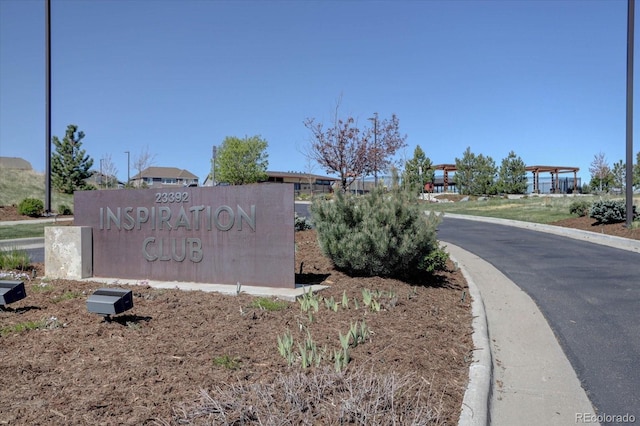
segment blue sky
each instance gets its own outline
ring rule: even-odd
[[[76,124],[86,133],[83,146],[99,168],[99,159],[110,154],[121,179],[126,179],[128,150],[132,160],[148,147],[156,166],[172,166],[187,169],[204,179],[210,168],[211,149],[226,137],[259,135],[268,141],[269,170],[306,172],[311,168],[302,153],[311,136],[302,123],[309,116],[328,124],[339,97],[341,116],[354,115],[364,127],[375,111],[383,119],[397,113],[409,146],[397,155],[409,159],[418,144],[435,163],[453,163],[469,145],[474,153],[492,156],[498,166],[512,149],[529,165],[579,166],[583,183],[589,180],[588,168],[596,153],[603,151],[610,163],[625,157],[626,0],[374,1],[52,0],[52,134],[63,138],[67,124]],[[45,169],[45,0],[0,0],[0,155],[26,158],[38,172]],[[326,174],[316,164],[311,171]]]

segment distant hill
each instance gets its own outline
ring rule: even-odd
[[[33,170],[31,163],[21,158],[15,157],[0,157],[0,169],[24,170]]]
[[[0,167],[0,206],[18,205],[24,198],[37,198],[44,202],[45,194],[45,177],[43,173],[38,173],[32,170],[30,164],[26,162],[29,166],[29,169],[8,168],[3,163]],[[54,212],[58,210],[60,204],[73,205],[73,195],[62,194],[52,189],[52,194],[51,207]],[[2,157],[3,159],[8,157]]]

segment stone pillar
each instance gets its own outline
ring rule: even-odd
[[[92,250],[92,228],[87,226],[49,226],[45,228],[45,274],[47,278],[60,279],[79,279],[93,277]]]

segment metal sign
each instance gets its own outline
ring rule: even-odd
[[[257,184],[240,186],[206,187],[184,187],[153,189],[80,191],[74,194],[74,225],[93,227],[93,276],[105,277],[224,284],[294,288],[294,194],[292,185],[278,184]]]

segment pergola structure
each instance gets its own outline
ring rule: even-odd
[[[564,173],[573,173],[574,190],[577,190],[577,174],[579,167],[553,166],[534,165],[525,167],[526,172],[532,172],[533,176],[533,188],[532,193],[540,193],[540,188],[539,177],[540,173],[551,173],[552,183],[551,191],[557,194],[560,190],[559,180],[559,174]],[[440,164],[432,166],[433,170],[443,170],[443,191],[447,193],[449,186],[449,173],[458,171],[455,164]]]
[[[434,170],[442,170],[443,172],[443,191],[446,192],[448,191],[449,179],[448,173],[451,172],[455,172],[457,169],[455,164],[441,164],[432,166],[433,171]]]
[[[559,173],[568,173],[573,172],[574,176],[574,190],[576,190],[575,185],[577,185],[577,173],[580,169],[576,167],[548,166],[535,165],[525,167],[525,171],[533,173],[533,193],[540,193],[539,176],[540,173],[548,172],[551,173],[552,181],[552,191],[555,193],[559,192]]]

